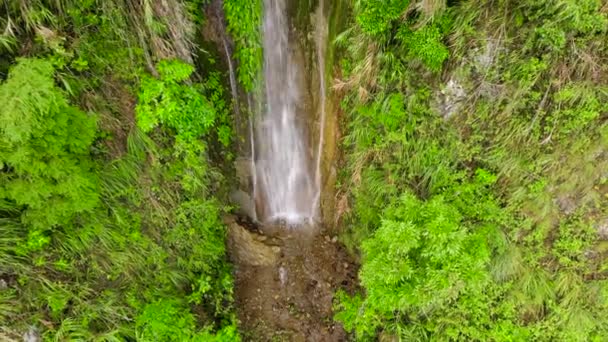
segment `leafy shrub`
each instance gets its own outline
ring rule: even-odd
[[[8,79],[0,87],[0,101],[4,104],[0,110],[0,124],[1,140],[0,159],[4,171],[2,175],[1,196],[24,208],[22,215],[23,222],[35,229],[48,229],[68,222],[77,215],[93,210],[98,205],[98,180],[93,172],[94,166],[90,159],[89,150],[96,133],[96,120],[94,116],[85,113],[69,104],[63,92],[55,85],[53,65],[48,61],[40,59],[20,59],[12,69]],[[31,232],[31,238],[40,233]]]
[[[130,45],[140,32],[127,25],[139,19],[124,17],[133,9],[118,0],[99,5],[95,1],[75,2],[57,4],[35,1],[16,8],[9,4],[17,38],[24,47],[23,53],[45,58],[17,58],[7,79],[0,84],[0,168],[0,277],[7,288],[0,288],[0,336],[17,339],[30,328],[36,328],[43,340],[144,340],[239,341],[232,305],[232,277],[225,255],[225,227],[221,221],[222,205],[213,195],[222,185],[221,178],[208,159],[208,144],[223,152],[233,138],[218,71],[211,71],[204,84],[191,84],[190,77],[196,71],[189,65],[175,61],[163,61],[158,64],[160,80],[147,75],[142,77],[140,101],[136,108],[138,123],[149,135],[132,126],[131,113],[134,95],[126,80],[133,81],[143,68],[142,51]],[[101,113],[99,128],[96,115],[83,112],[77,105]],[[1,55],[3,63],[12,63],[15,51]],[[108,144],[114,144],[120,153],[106,153]],[[48,41],[34,41],[34,27],[40,36]],[[32,27],[21,27],[22,21],[28,21]]]
[[[444,38],[441,28],[436,24],[428,24],[418,30],[412,30],[406,26],[402,26],[399,31],[397,37],[402,43],[407,52],[409,58],[419,60],[432,71],[440,71],[444,62],[449,56],[449,51],[442,41]]]
[[[559,125],[558,134],[561,137],[566,137],[571,134],[585,129],[591,123],[600,117],[600,113],[608,108],[606,105],[602,105],[601,99],[607,97],[601,95],[603,88],[599,87],[592,89],[587,85],[573,83],[563,88],[554,95],[554,99],[557,107],[553,114],[554,125]]]
[[[190,341],[195,333],[196,326],[194,317],[189,311],[186,306],[175,299],[166,298],[146,305],[143,311],[136,319],[136,324],[138,331],[138,340],[145,341]]]
[[[185,84],[194,70],[191,65],[176,60],[171,61],[161,61],[158,65],[159,79],[146,75],[142,77],[139,95],[139,102],[136,110],[138,125],[144,132],[148,132],[160,124],[176,130],[178,136],[187,139],[198,138],[208,133],[215,124],[216,114],[212,104],[202,95],[202,89]]]
[[[488,322],[492,320],[484,300],[489,294],[484,293],[491,280],[487,267],[493,253],[489,236],[497,231],[496,223],[500,221],[500,209],[487,192],[487,186],[493,184],[495,177],[480,169],[474,183],[465,183],[423,202],[411,193],[405,193],[383,211],[381,227],[362,243],[363,261],[359,276],[366,293],[364,300],[357,296],[349,298],[342,295],[340,304],[343,310],[335,317],[344,322],[347,329],[354,330],[360,338],[373,337],[377,329],[382,327],[392,333],[400,332],[401,337],[420,339],[431,334],[436,338],[476,338],[483,335],[483,324],[464,322],[456,318],[468,315],[473,306],[481,305],[483,312],[478,312],[477,320]]]
[[[584,35],[592,34],[598,32],[605,32],[608,28],[608,18],[600,12],[601,6],[600,1],[592,0],[567,0],[563,1],[550,1],[549,9],[554,11],[554,15],[564,21],[560,24],[566,31]]]
[[[549,21],[536,29],[536,34],[538,35],[537,44],[537,48],[541,49],[543,48],[547,48],[551,51],[558,52],[562,51],[566,45],[567,41],[566,32],[557,27],[553,22]]]
[[[234,325],[228,325],[224,327],[217,333],[212,333],[209,327],[197,330],[194,316],[190,312],[186,306],[177,299],[171,298],[165,298],[152,303],[148,304],[140,315],[136,318],[137,334],[137,341],[173,341],[212,342],[235,342],[241,340]]]
[[[606,204],[604,171],[606,167],[606,83],[600,61],[606,60],[606,14],[601,1],[528,1],[487,3],[470,1],[418,1],[397,16],[388,11],[362,15],[368,4],[354,6],[354,24],[338,41],[345,46],[346,59],[342,62],[348,78],[341,89],[349,90],[342,108],[349,112],[345,141],[347,158],[343,191],[348,195],[349,212],[342,239],[362,255],[361,282],[366,292],[352,295],[338,294],[336,318],[360,340],[523,341],[601,341],[607,335],[605,295],[606,246],[597,230],[605,226]],[[464,101],[457,100],[458,116],[438,119],[437,110],[447,111],[439,85],[447,82],[462,87]],[[444,5],[449,9],[439,15],[425,15]],[[386,8],[390,3],[369,2],[370,8]],[[383,15],[393,19],[373,21]]]
[[[358,13],[356,17],[357,22],[365,33],[371,35],[379,35],[384,33],[392,27],[394,21],[400,17],[408,6],[409,4],[409,0],[392,0],[386,1],[378,0],[364,1],[357,1]]]

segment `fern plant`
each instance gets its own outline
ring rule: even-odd
[[[53,65],[48,61],[40,59],[22,59],[12,68],[8,79],[0,87],[0,101],[5,104],[0,109],[0,124],[1,140],[0,159],[4,169],[1,192],[2,197],[23,207],[22,221],[35,229],[48,229],[68,222],[78,214],[89,212],[98,204],[98,179],[93,172],[95,165],[90,161],[89,150],[96,134],[96,117],[85,113],[69,104],[63,92],[55,85]],[[35,240],[40,237],[39,233],[32,233],[31,238]],[[42,243],[32,241],[37,249]]]

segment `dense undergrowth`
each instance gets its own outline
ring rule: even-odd
[[[340,177],[346,212],[343,242],[361,257],[361,293],[339,293],[336,317],[356,340],[450,341],[602,341],[608,339],[608,131],[605,124],[608,107],[608,3],[597,0],[450,1],[432,0],[351,1],[351,22],[335,43],[342,56],[335,92],[343,96],[345,166]],[[0,25],[0,209],[0,340],[19,341],[26,335],[41,335],[44,340],[155,341],[238,341],[233,309],[232,280],[225,254],[224,200],[226,164],[232,157],[234,134],[222,79],[211,53],[200,51],[197,43],[207,1],[90,0],[36,1],[4,1]],[[239,82],[245,91],[255,91],[262,63],[260,40],[261,1],[225,0],[223,4],[228,30],[235,43]]]
[[[486,341],[602,341],[608,339],[608,199],[607,177],[608,47],[608,3],[599,0],[497,1],[353,1],[351,26],[335,41],[343,49],[342,76],[334,88],[344,94],[346,167],[341,179],[350,204],[342,241],[361,254],[360,280],[364,291],[359,294],[340,294],[337,317],[357,340],[395,339],[407,341],[435,340]]]
[[[238,341],[232,304],[232,278],[225,254],[225,228],[221,218],[225,210],[221,201],[224,185],[218,165],[230,159],[233,134],[220,75],[216,70],[197,70],[192,66],[195,37],[194,23],[204,21],[201,1],[37,1],[3,1],[0,23],[4,31],[0,38],[0,213],[0,341],[19,341],[26,336],[40,335],[45,340],[63,341],[86,340],[109,341]]]

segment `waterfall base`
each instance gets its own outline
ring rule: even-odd
[[[308,226],[290,230],[283,227],[274,225],[261,227],[265,234],[251,232],[251,238],[243,239],[231,239],[231,241],[256,241],[250,246],[229,245],[229,251],[235,266],[235,292],[237,304],[237,311],[244,341],[342,341],[346,340],[346,334],[341,326],[333,321],[333,297],[338,288],[342,288],[350,292],[354,289],[356,282],[357,268],[337,239],[324,234],[314,227]],[[261,252],[249,251],[250,255],[266,254],[267,248],[278,252],[278,257],[270,259],[272,263],[260,263],[257,257],[243,258],[242,248],[251,247]]]

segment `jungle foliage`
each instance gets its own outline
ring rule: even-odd
[[[451,341],[605,341],[608,337],[608,134],[608,3],[604,0],[447,1],[443,0],[352,0],[349,27],[334,40],[342,61],[333,90],[344,99],[344,167],[340,174],[345,215],[342,240],[360,259],[360,292],[337,294],[336,317],[356,340]],[[17,341],[30,334],[48,341],[239,341],[233,307],[232,278],[225,250],[224,199],[234,137],[224,80],[212,53],[199,47],[206,0],[45,0],[3,1],[0,19],[0,206],[0,340]],[[235,45],[239,84],[247,91],[255,91],[262,66],[260,34],[262,1],[224,0],[226,25]]]
[[[93,340],[98,341],[238,341],[232,302],[232,275],[226,256],[222,198],[225,177],[218,171],[221,164],[231,158],[232,131],[220,71],[198,69],[193,65],[194,23],[201,22],[205,1],[53,1],[3,1],[0,22],[4,32],[0,35],[0,238],[0,341],[20,341],[27,334],[55,341]]]
[[[337,317],[356,340],[451,341],[602,341],[608,338],[608,257],[606,224],[608,220],[607,156],[608,70],[608,4],[604,1],[454,1],[421,0],[417,1],[353,1],[351,25],[335,41],[342,50],[341,76],[334,88],[344,96],[342,107],[347,114],[344,144],[347,165],[341,176],[347,214],[342,239],[361,259],[360,280],[363,289],[358,293],[340,293],[336,302]]]

